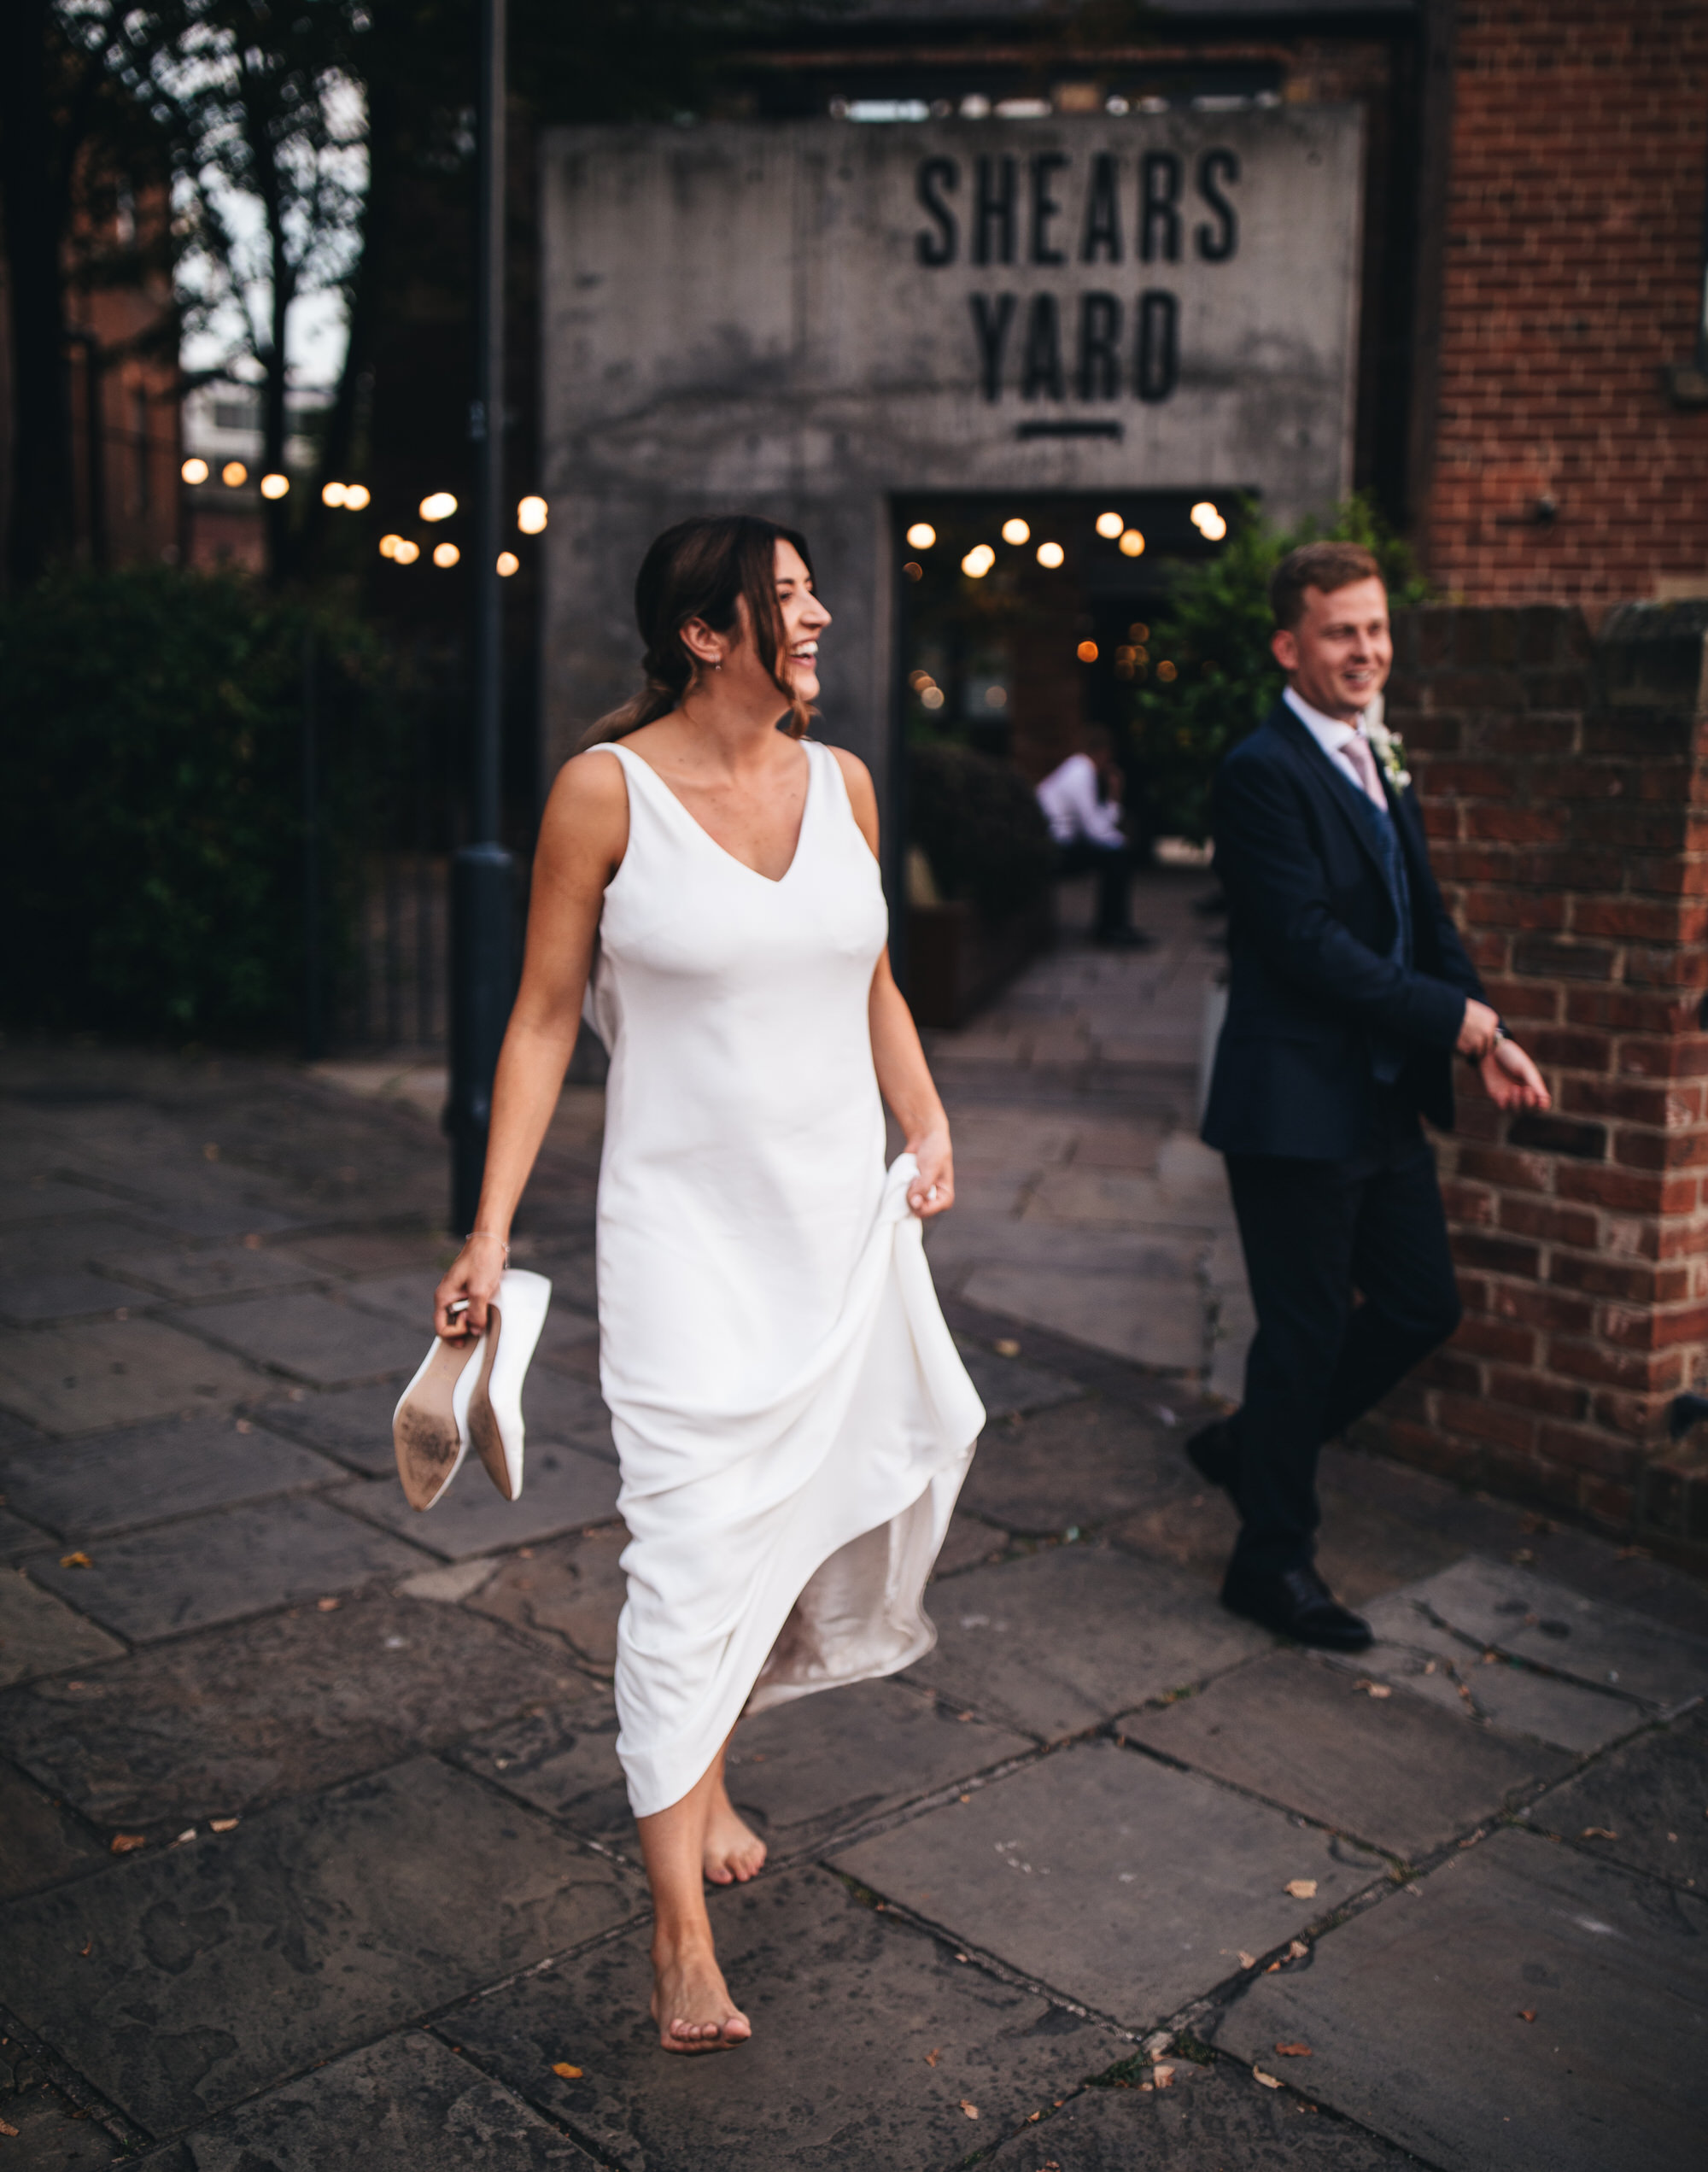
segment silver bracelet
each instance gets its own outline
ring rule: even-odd
[[[484,1238],[500,1243],[504,1251],[505,1265],[508,1264],[510,1248],[508,1243],[494,1232],[476,1231],[466,1233],[465,1240],[465,1244],[477,1238]]]

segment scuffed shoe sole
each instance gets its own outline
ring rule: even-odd
[[[394,1414],[393,1436],[399,1476],[407,1501],[418,1512],[430,1508],[449,1486],[467,1453],[468,1436],[457,1404],[467,1402],[458,1392],[488,1338],[483,1337],[471,1345],[437,1339],[401,1398]]]

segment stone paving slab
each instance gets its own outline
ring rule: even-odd
[[[44,1174],[21,1180],[0,1183],[0,1226],[19,1227],[59,1219],[92,1219],[97,1209],[106,1209],[110,1215],[120,1203],[57,1175]]]
[[[135,1301],[133,1293],[122,1285],[77,1267],[9,1276],[0,1280],[0,1320],[15,1326],[110,1314]]]
[[[32,1892],[107,1862],[107,1853],[63,1807],[21,1774],[0,1763],[0,1901]]]
[[[190,1329],[253,1361],[322,1388],[417,1369],[432,1337],[322,1292],[298,1291],[186,1309],[177,1315]]]
[[[635,1847],[635,1825],[615,1746],[618,1728],[614,1701],[607,1692],[596,1691],[573,1702],[562,1699],[466,1740],[448,1753],[456,1762],[522,1801],[557,1818],[579,1835],[629,1850]]]
[[[1472,1727],[1404,1694],[1373,1699],[1346,1675],[1294,1652],[1278,1652],[1217,1679],[1202,1694],[1123,1721],[1122,1735],[1175,1761],[1236,1785],[1391,1854],[1415,1861],[1495,1815],[1541,1782],[1556,1780],[1571,1770],[1571,1758],[1534,1742],[1504,1737]]]
[[[44,2080],[38,2062],[20,2045],[0,2043],[0,2116],[15,2132],[4,2142],[4,2162],[12,2172],[101,2172],[119,2157],[121,2146],[92,2116],[79,2112]]]
[[[391,1421],[403,1385],[395,1379],[379,1385],[344,1389],[313,1396],[296,1390],[295,1399],[272,1401],[253,1406],[253,1417],[270,1430],[301,1442],[366,1475],[396,1477],[396,1465]]]
[[[1076,1546],[1050,1549],[1032,1557],[968,1571],[933,1593],[930,1606],[940,1637],[936,1650],[909,1671],[909,1677],[950,1701],[1041,1738],[1055,1740],[1085,1730],[1274,1647],[1268,1634],[1226,1613],[1203,1585],[1161,1563],[1139,1561],[1108,1549]]]
[[[234,1356],[215,1349],[165,1320],[133,1317],[25,1330],[0,1331],[0,1403],[44,1431],[61,1436],[103,1431],[145,1420],[231,1405],[256,1389],[255,1376]]]
[[[299,1601],[346,1592],[380,1577],[396,1577],[422,1565],[418,1551],[315,1497],[288,1497],[220,1510],[156,1529],[91,1543],[89,1568],[63,1567],[50,1555],[28,1563],[32,1574],[132,1642],[146,1642]]]
[[[493,1573],[468,1592],[470,1604],[529,1633],[564,1640],[583,1664],[608,1678],[614,1670],[617,1620],[626,1598],[626,1580],[618,1564],[629,1534],[618,1522],[545,1543],[494,1564]]]
[[[21,1568],[0,1569],[0,1687],[98,1663],[123,1652],[123,1646],[48,1590],[44,1589]]]
[[[960,1497],[968,1509],[1011,1531],[1044,1537],[1092,1528],[1150,1507],[1168,1494],[1202,1490],[1202,1483],[1179,1453],[1178,1435],[1120,1406],[1086,1397],[1039,1414],[991,1424],[984,1434]]]
[[[506,2091],[431,2036],[414,2032],[389,2038],[325,2065],[136,2160],[154,2172],[325,2172],[360,2165],[365,2172],[592,2172],[595,2161]]]
[[[1312,2058],[1288,2062],[1288,2080],[1437,2166],[1512,2168],[1512,2172],[1683,2172],[1701,2163],[1703,2121],[1708,2117],[1708,1903],[1511,1830],[1341,1927],[1313,1948],[1310,1966],[1259,1978],[1221,2023],[1215,2039],[1240,2058],[1264,2063],[1277,2041],[1308,2042]]]
[[[1150,1235],[1063,1228],[969,1213],[951,1234],[934,1234],[928,1250],[933,1270],[965,1300],[1019,1321],[1028,1322],[1132,1362],[1172,1370],[1195,1370],[1204,1362],[1204,1303],[1197,1274],[1208,1237]]]
[[[143,1248],[108,1245],[97,1256],[97,1263],[109,1275],[144,1291],[170,1298],[202,1298],[234,1296],[302,1285],[315,1279],[311,1271],[288,1252],[241,1245],[202,1249],[180,1244]]]
[[[823,1872],[801,1869],[711,1897],[718,1952],[734,1993],[754,2023],[754,2038],[734,2055],[683,2059],[660,2053],[649,2016],[646,1932],[631,1933],[582,1958],[512,1983],[439,2024],[439,2033],[587,2141],[605,2163],[629,2172],[941,2172],[994,2141],[1127,2048],[1109,2033],[955,1959],[953,1948],[872,1911]],[[554,2075],[559,2062],[581,2067],[576,2079]]]
[[[10,1562],[29,1554],[39,1553],[50,1538],[50,1534],[12,1513],[9,1508],[0,1506],[0,1562]]]
[[[1138,2087],[1090,2088],[1077,2094],[1050,2116],[1006,2141],[990,2161],[991,2172],[1256,2172],[1256,2169],[1292,2165],[1314,2172],[1404,2172],[1416,2164],[1411,2156],[1285,2091],[1270,2091],[1228,2061],[1202,2067],[1177,2057],[1167,2090],[1145,2092]]]
[[[0,1484],[9,1502],[64,1537],[89,1537],[240,1502],[347,1482],[347,1475],[335,1462],[241,1420],[210,1415],[157,1422],[44,1447],[40,1452],[0,1452]]]
[[[1109,1742],[1083,1743],[968,1794],[967,1797],[837,1854],[834,1865],[880,1894],[1132,2030],[1145,2028],[1241,1972],[1240,1950],[1261,1958],[1388,1872],[1381,1859],[1271,1808]],[[1285,1889],[1291,1881],[1314,1882],[1313,1894],[1296,1898]]]
[[[234,1832],[129,1859],[107,1872],[0,1909],[15,2011],[130,2117],[158,2134],[200,2122],[249,2093],[619,1923],[633,1908],[638,1888],[609,1860],[576,1848],[549,1824],[430,1758],[244,1821]]]
[[[962,1361],[991,1420],[1047,1409],[1055,1405],[1075,1400],[1085,1392],[1079,1383],[1058,1371],[996,1352],[967,1337],[955,1338]]]
[[[620,1478],[613,1465],[570,1447],[548,1443],[527,1448],[523,1490],[516,1502],[505,1502],[476,1455],[468,1455],[448,1491],[427,1512],[411,1508],[395,1476],[354,1486],[340,1496],[341,1504],[445,1560],[456,1560],[556,1537],[566,1531],[615,1518]]]
[[[612,1438],[610,1417],[594,1379],[570,1373],[557,1367],[542,1364],[529,1370],[523,1391],[524,1420],[530,1440],[560,1441],[615,1465],[617,1458]],[[597,1342],[588,1342],[580,1346],[583,1355],[596,1362]]]
[[[931,1580],[934,1583],[968,1568],[999,1559],[1009,1545],[1009,1534],[965,1513],[958,1508],[951,1516],[949,1530],[933,1566]]]
[[[1708,1642],[1666,1629],[1639,1615],[1586,1598],[1529,1570],[1471,1556],[1410,1590],[1411,1602],[1460,1636],[1582,1683],[1616,1689],[1658,1712],[1675,1711],[1708,1691]]]
[[[252,1811],[283,1795],[301,1795],[455,1741],[538,1701],[556,1707],[587,1694],[587,1686],[561,1658],[460,1609],[377,1594],[323,1613],[315,1605],[140,1652],[71,1683],[57,1679],[0,1697],[0,1750],[98,1826],[149,1830]]]
[[[1531,1820],[1538,1828],[1577,1843],[1597,1859],[1606,1859],[1708,1893],[1708,1716],[1699,1706],[1690,1714],[1623,1744],[1534,1808]]]

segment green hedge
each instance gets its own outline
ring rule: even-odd
[[[947,741],[912,747],[909,756],[909,834],[925,855],[939,894],[947,900],[968,900],[989,919],[1001,920],[1033,906],[1049,886],[1054,857],[1049,828],[1031,789],[1012,764]]]
[[[323,776],[322,849],[333,928],[352,880],[365,807],[354,744],[389,729],[383,655],[372,636],[334,612],[269,597],[238,577],[190,575],[155,566],[108,574],[64,573],[0,606],[0,717],[10,757],[0,834],[12,905],[12,955],[4,980],[3,1012],[13,1024],[105,1029],[190,1039],[289,1033],[297,1022],[302,962],[302,700],[305,636],[315,634]]]

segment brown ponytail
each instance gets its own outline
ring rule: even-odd
[[[798,532],[752,515],[690,518],[664,532],[649,547],[637,577],[635,609],[643,642],[644,686],[634,697],[594,723],[579,742],[582,749],[620,739],[678,707],[691,688],[699,666],[681,636],[685,625],[697,618],[720,635],[739,629],[739,600],[746,599],[754,647],[788,711],[785,729],[794,739],[805,735],[813,712],[784,675],[785,628],[775,588],[775,547],[780,540],[792,544],[812,574],[807,541]]]

